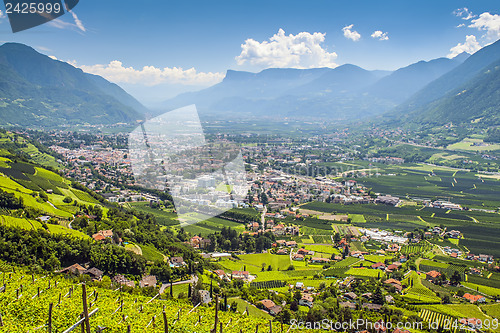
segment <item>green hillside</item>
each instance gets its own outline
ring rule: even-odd
[[[500,123],[499,117],[500,95],[500,60],[483,69],[475,78],[444,96],[444,97],[419,110],[418,115],[414,115],[415,119],[430,123],[441,124],[449,122],[456,124],[469,124],[473,123],[482,127],[495,126]]]
[[[108,124],[122,122],[134,122],[142,117],[141,113],[146,111],[144,107],[119,87],[106,81],[84,73],[80,70],[66,63],[52,59],[23,44],[7,43],[0,47],[0,123],[4,125],[39,126],[50,126],[78,124]]]

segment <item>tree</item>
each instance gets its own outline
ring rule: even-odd
[[[458,271],[454,271],[454,272],[450,278],[450,283],[453,285],[458,285],[461,281],[462,279],[460,273]]]
[[[230,306],[230,311],[232,312],[236,312],[237,310],[237,305],[236,301],[233,301]]]
[[[95,205],[93,211],[94,215],[96,216],[96,220],[99,221],[102,219],[103,215],[103,211],[101,206],[99,205]]]
[[[61,264],[59,260],[55,255],[56,254],[52,254],[49,259],[46,260],[45,263],[46,268],[50,271],[54,271],[59,268]]]
[[[260,196],[260,199],[263,205],[267,205],[268,203],[268,198],[265,192],[262,192]]]
[[[340,234],[339,233],[335,233],[333,239],[335,243],[339,243],[341,240]]]
[[[376,305],[377,304],[383,305],[385,301],[384,297],[381,289],[378,285],[373,295],[373,301]]]
[[[298,302],[302,297],[300,290],[296,290],[293,296],[294,299]]]
[[[290,310],[296,312],[294,311],[298,311],[299,307],[298,306],[298,302],[295,300],[291,302],[290,306]]]

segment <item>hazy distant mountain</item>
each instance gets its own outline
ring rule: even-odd
[[[165,102],[162,112],[191,104],[196,104],[201,116],[210,115],[229,117],[270,116],[304,118],[317,118],[335,120],[358,119],[383,113],[393,108],[430,82],[460,64],[464,60],[462,56],[456,59],[438,59],[427,62],[420,62],[401,69],[395,72],[381,71],[369,71],[350,64],[340,66],[334,69],[327,68],[311,69],[268,69],[258,73],[228,71],[225,78],[221,83],[201,91],[182,94]]]
[[[7,43],[0,46],[0,124],[49,126],[63,124],[104,124],[135,121],[144,117],[143,113],[147,111],[141,104],[119,87],[98,76],[88,74],[64,62],[54,60],[39,53],[30,47],[22,44],[12,43]]]
[[[405,101],[420,89],[432,81],[436,79],[457,66],[467,59],[468,55],[465,53],[462,54],[452,59],[444,58],[435,59],[427,62],[423,61],[418,62],[397,70],[391,74],[381,79],[366,90],[369,94],[398,103]]]

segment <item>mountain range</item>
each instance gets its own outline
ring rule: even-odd
[[[336,120],[358,119],[378,115],[393,109],[430,83],[461,64],[467,59],[468,55],[462,54],[453,59],[441,58],[426,62],[421,61],[393,72],[381,71],[369,71],[350,64],[340,66],[336,68],[300,69],[267,69],[259,73],[238,72],[229,70],[221,83],[197,92],[186,93],[165,101],[163,110],[169,110],[190,104],[195,104],[202,115],[231,117],[271,115],[281,117],[314,118]]]
[[[0,124],[29,126],[33,125],[52,126],[63,124],[101,124],[134,123],[144,119],[150,114],[157,114],[195,103],[202,119],[259,118],[266,117],[337,121],[371,119],[375,118],[392,123],[421,123],[437,124],[471,122],[489,125],[496,124],[500,102],[499,92],[500,40],[471,55],[463,53],[452,59],[444,58],[418,62],[392,72],[388,71],[372,71],[348,64],[333,68],[298,69],[284,68],[270,68],[257,73],[229,70],[222,82],[200,91],[181,94],[164,102],[161,108],[150,111],[117,85],[109,82],[99,76],[88,74],[64,62],[52,59],[23,44],[7,43],[0,47]]]
[[[147,109],[117,85],[109,82],[101,77],[85,73],[81,70],[67,63],[56,60],[39,53],[29,46],[16,43],[5,43],[0,48],[0,124],[28,126],[36,125],[45,126],[55,126],[65,124],[111,124],[123,122],[134,122],[144,118]]]

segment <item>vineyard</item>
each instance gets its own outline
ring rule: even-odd
[[[347,257],[347,258],[336,263],[330,268],[325,271],[324,275],[328,277],[342,277],[345,275],[346,271],[348,271],[350,266],[351,266],[363,260],[353,257]]]
[[[331,236],[319,235],[312,235],[312,237],[314,241],[314,243],[321,244],[331,244],[332,242]]]
[[[150,297],[122,292],[120,288],[114,290],[98,287],[92,284],[84,286],[62,276],[48,276],[33,275],[24,269],[0,263],[0,268],[3,272],[1,277],[3,282],[0,288],[0,326],[2,331],[15,332],[37,331],[42,332],[70,332],[71,327],[80,332],[79,324],[86,322],[85,315],[81,321],[81,314],[88,314],[88,321],[92,332],[99,332],[106,326],[106,332],[166,332],[166,325],[169,332],[209,332],[216,326],[225,332],[244,332],[255,331],[257,325],[268,332],[270,323],[274,332],[282,331],[281,324],[227,311],[215,311],[213,306],[199,305],[194,307],[186,301],[170,299],[165,301],[158,295]],[[85,304],[89,309],[85,312]]]
[[[432,291],[424,286],[421,281],[419,276],[416,272],[412,271],[404,281],[403,279],[403,283],[409,287],[404,290],[403,298],[409,302],[414,303],[440,303],[441,299]]]
[[[419,267],[420,271],[427,272],[434,270],[438,271],[442,273],[446,274],[446,276],[451,276],[456,271],[461,274],[462,279],[465,279],[465,273],[468,266],[455,263],[449,263],[437,262],[429,260],[421,260]]]
[[[269,289],[285,287],[288,284],[284,281],[276,280],[270,280],[272,281],[267,281],[253,282],[249,285],[258,289]]]
[[[436,328],[443,330],[447,330],[453,332],[457,331],[457,329],[460,325],[457,318],[440,313],[424,309],[420,311],[419,315],[423,320],[431,325],[436,325]]]
[[[428,251],[431,251],[433,246],[427,242],[420,242],[422,243],[416,244],[406,245],[402,247],[401,252],[402,253],[406,255],[416,254],[420,254],[424,253]]]

